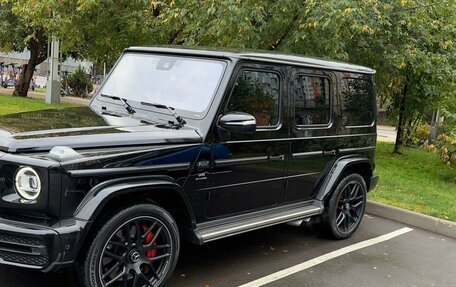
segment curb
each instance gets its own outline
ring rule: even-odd
[[[429,231],[456,239],[456,222],[453,222],[437,218],[407,210],[368,200],[366,207],[366,213],[399,222],[416,227]]]

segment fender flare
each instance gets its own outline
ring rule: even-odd
[[[370,167],[372,174],[369,176],[373,177],[373,171],[375,166],[372,160],[366,157],[360,156],[351,156],[349,157],[342,157],[335,161],[322,183],[316,196],[315,199],[324,202],[329,194],[331,193],[334,187],[338,182],[345,171],[351,166],[358,164],[365,164],[367,163]],[[369,186],[366,187],[369,189]]]
[[[153,192],[153,190],[168,189],[174,190],[185,206],[187,212],[190,217],[190,221],[193,225],[195,221],[195,217],[189,201],[182,188],[174,179],[168,176],[142,176],[138,177],[128,177],[109,180],[101,183],[93,187],[86,195],[74,212],[73,216],[78,219],[91,222],[95,220],[101,211],[112,198],[130,193],[135,192],[139,189],[146,189],[150,192]]]

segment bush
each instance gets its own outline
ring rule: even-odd
[[[90,79],[90,77],[80,65],[73,74],[68,75],[67,79],[66,79],[70,92],[71,96],[83,97],[88,96],[89,93],[93,91],[93,84]]]
[[[422,146],[423,145],[428,141],[430,133],[431,127],[431,126],[427,124],[421,124],[423,125],[419,125],[411,134],[410,139],[411,144],[414,145]]]
[[[446,134],[452,136],[452,137],[456,137],[456,112],[453,111],[453,112],[448,109],[442,109],[442,114],[443,114],[445,118],[444,123],[444,129]]]
[[[441,158],[443,162],[447,164],[447,165],[456,164],[456,137],[451,137],[443,134],[438,137],[436,144],[437,147]]]
[[[443,134],[438,137],[438,138],[435,144],[433,144],[425,145],[425,149],[428,151],[433,152],[437,152],[444,163],[449,166],[452,165],[456,164],[456,137],[453,137]]]

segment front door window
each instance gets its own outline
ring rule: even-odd
[[[240,111],[248,113],[256,117],[257,127],[273,127],[278,125],[279,119],[279,107],[280,89],[279,78],[276,73],[259,71],[245,70],[240,73],[237,79],[236,83],[225,112],[236,111]]]

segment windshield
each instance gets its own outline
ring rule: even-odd
[[[192,117],[200,118],[204,116],[203,112],[207,110],[215,93],[222,76],[225,67],[225,63],[221,61],[182,57],[147,54],[140,54],[126,53],[120,60],[101,89],[99,94],[105,94],[123,98],[129,101],[142,102],[165,105],[175,109],[190,112]]]

